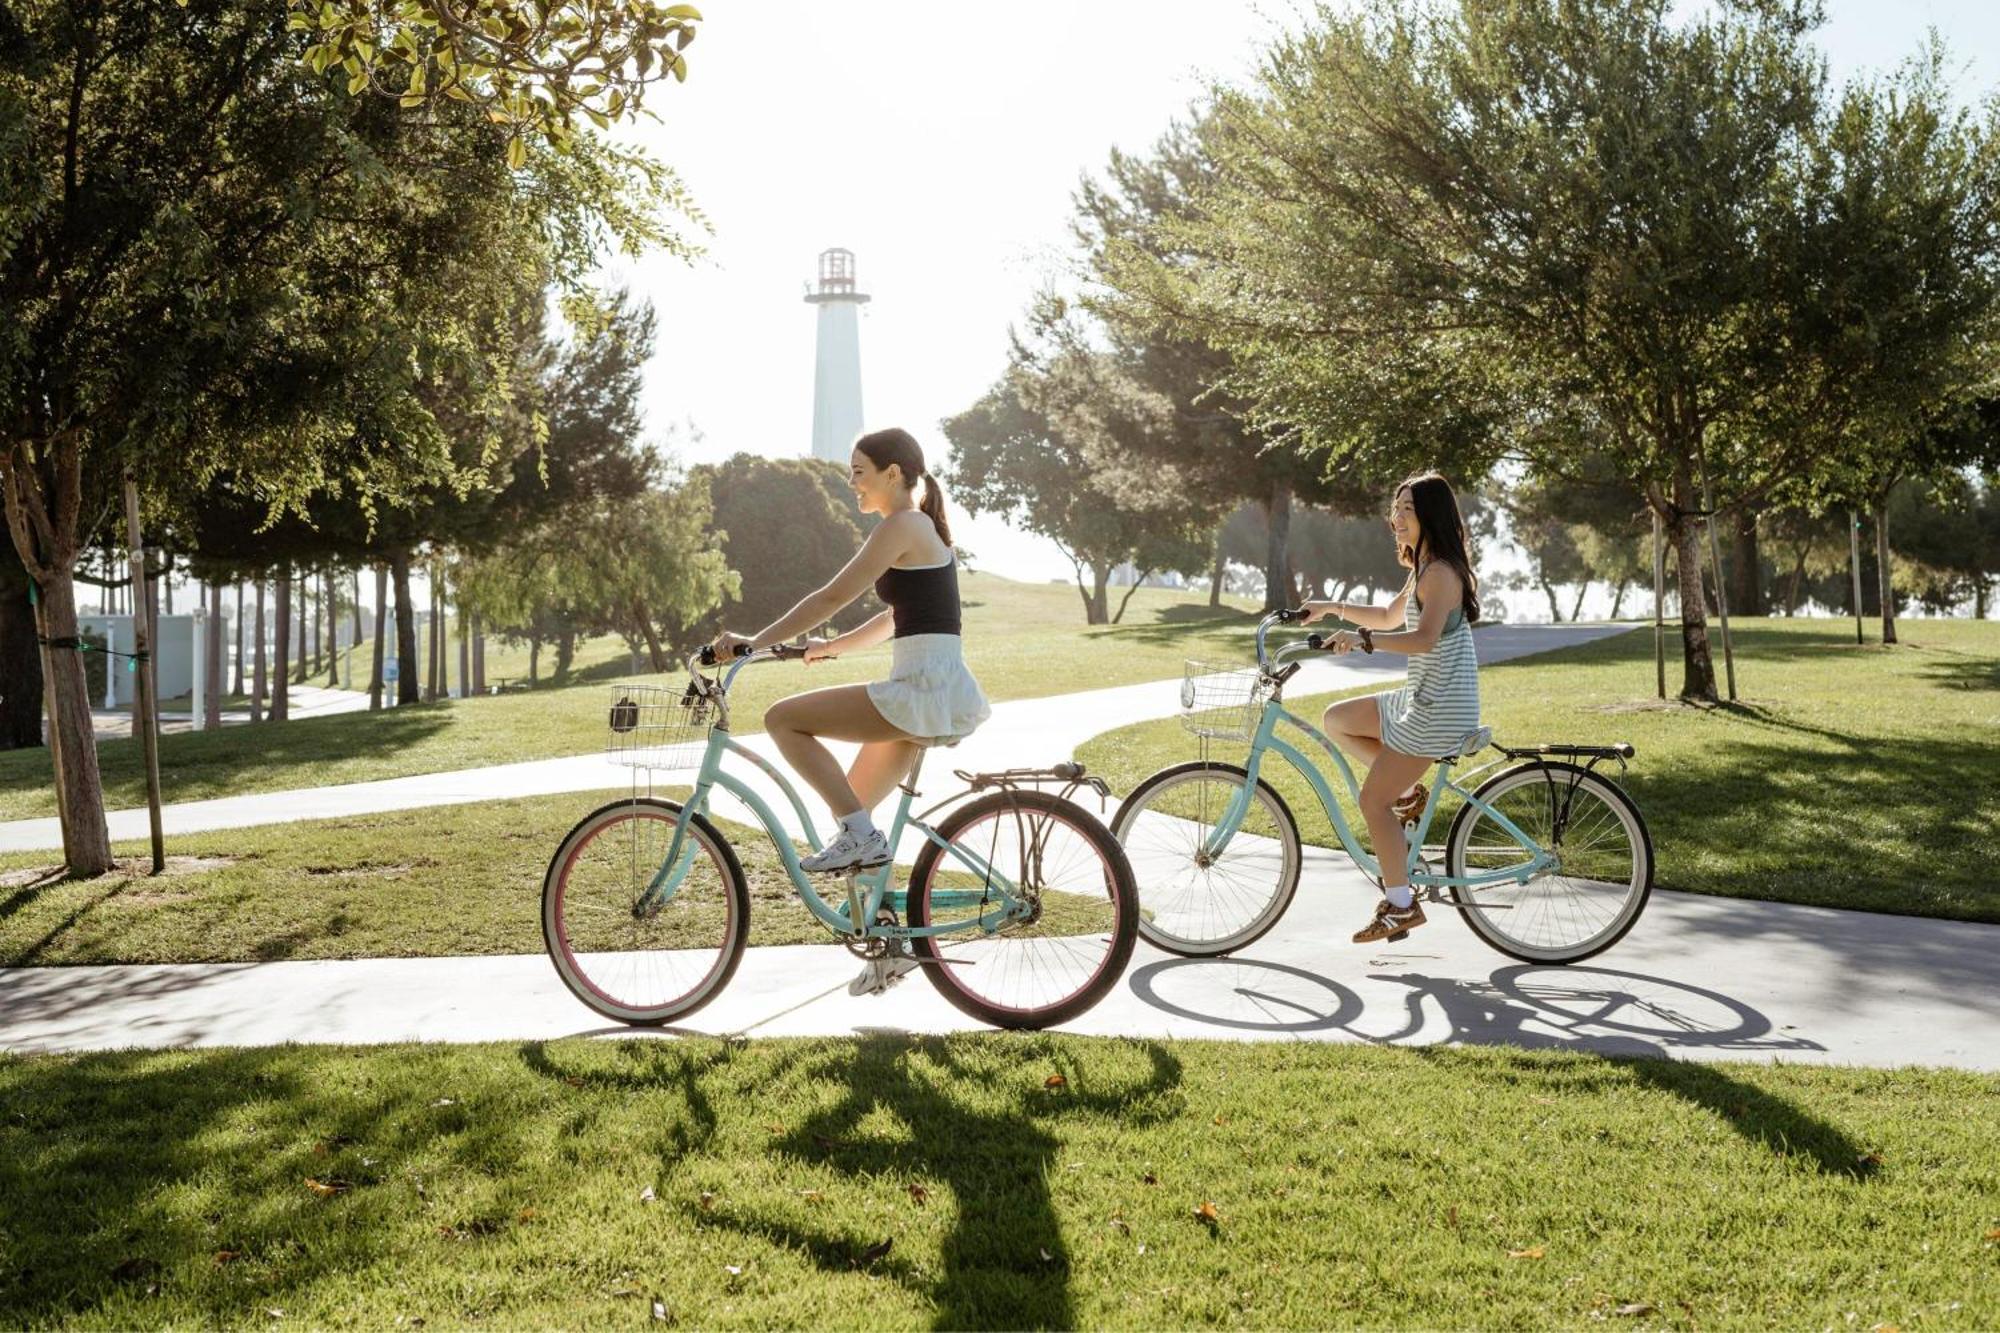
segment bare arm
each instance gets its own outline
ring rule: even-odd
[[[822,624],[866,592],[887,569],[910,554],[918,529],[900,515],[877,525],[858,552],[838,574],[751,638],[756,649],[787,641]],[[928,526],[930,521],[918,514],[916,521]]]
[[[832,657],[877,646],[892,637],[894,628],[893,611],[885,610],[861,625],[829,641],[814,656]]]
[[[1433,648],[1441,637],[1450,612],[1461,605],[1464,591],[1462,581],[1456,571],[1441,563],[1435,562],[1425,571],[1421,584],[1423,606],[1416,629],[1374,634],[1373,643],[1376,649],[1407,654],[1426,652]]]
[[[1409,589],[1407,584],[1386,606],[1380,607],[1365,603],[1349,603],[1330,601],[1309,601],[1305,604],[1309,612],[1308,623],[1331,616],[1374,631],[1398,629],[1403,625]]]

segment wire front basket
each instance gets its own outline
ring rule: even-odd
[[[1216,739],[1250,741],[1261,722],[1263,710],[1275,687],[1259,669],[1218,666],[1190,660],[1186,666],[1181,692],[1181,725],[1193,735]]]
[[[607,756],[612,762],[635,768],[654,770],[693,769],[701,764],[718,711],[713,701],[694,692],[692,685],[684,689],[637,683],[623,683],[612,686],[608,722]]]

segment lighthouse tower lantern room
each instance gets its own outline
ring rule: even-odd
[[[818,284],[805,295],[805,301],[818,307],[812,442],[812,456],[847,466],[854,439],[863,426],[858,322],[858,307],[872,299],[856,289],[854,254],[845,248],[823,250],[818,259]]]

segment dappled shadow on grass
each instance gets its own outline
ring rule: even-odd
[[[1256,625],[1260,614],[1227,607],[1214,608],[1191,603],[1166,606],[1152,621],[1112,624],[1078,629],[1091,635],[1106,646],[1129,643],[1157,646],[1171,645],[1209,632],[1224,631],[1248,632]]]
[[[1068,1284],[1070,1261],[1048,1182],[1060,1141],[1047,1122],[1067,1116],[1112,1116],[1127,1124],[1146,1124],[1175,1114],[1182,1065],[1166,1044],[1136,1044],[1128,1078],[1100,1051],[1084,1066],[1060,1040],[1036,1037],[1007,1055],[1002,1074],[968,1056],[966,1046],[944,1039],[872,1033],[851,1046],[803,1051],[780,1066],[783,1079],[838,1089],[838,1096],[773,1141],[777,1152],[864,1179],[897,1174],[944,1183],[955,1207],[955,1229],[941,1242],[939,1272],[925,1271],[890,1250],[874,1252],[882,1236],[837,1234],[774,1216],[718,1216],[690,1209],[690,1224],[729,1228],[810,1257],[825,1272],[844,1273],[860,1268],[900,1284],[934,1308],[934,1327],[1072,1327],[1077,1319]],[[857,1131],[865,1119],[886,1111],[905,1132],[892,1138]],[[1044,1076],[1052,1071],[1064,1075],[1053,1087]]]
[[[183,1055],[93,1056],[0,1067],[0,1141],[11,1140],[0,1166],[8,1217],[0,1238],[0,1325],[92,1323],[131,1327],[158,1321],[163,1301],[181,1318],[210,1327],[276,1318],[265,1310],[298,1311],[322,1290],[395,1260],[413,1232],[471,1237],[498,1234],[533,1200],[504,1167],[529,1156],[533,1123],[477,1111],[477,1099],[419,1050],[373,1059],[371,1078],[343,1078],[342,1057],[282,1048]],[[453,1200],[433,1210],[413,1159],[454,1176]]]
[[[178,734],[166,739],[160,763],[165,800],[196,799],[249,771],[312,767],[352,759],[393,754],[424,742],[452,725],[451,705],[440,703],[296,719],[289,722]],[[101,742],[97,751],[109,807],[120,808],[143,801],[143,757],[139,744],[125,737]],[[0,799],[31,791],[46,791],[52,781],[44,751],[24,760],[22,752],[0,754]],[[274,786],[300,785],[280,778]]]
[[[1770,1019],[1751,1005],[1717,990],[1606,967],[1517,965],[1500,968],[1483,980],[1464,980],[1412,972],[1377,974],[1370,980],[1408,987],[1397,1012],[1369,1009],[1354,990],[1301,968],[1257,959],[1164,959],[1132,973],[1132,991],[1154,1007],[1210,1025],[1273,1035],[1342,1031],[1375,1045],[1412,1047],[1412,1058],[1430,1059],[1453,1045],[1567,1052],[1603,1060],[1603,1074],[1586,1079],[1594,1089],[1626,1077],[1696,1104],[1747,1139],[1783,1156],[1803,1155],[1828,1174],[1864,1177],[1874,1166],[1864,1150],[1839,1129],[1725,1071],[1677,1058],[1693,1053],[1776,1054],[1824,1050],[1810,1039],[1776,1032]],[[1220,975],[1235,983],[1231,990],[1255,1015],[1215,1013],[1213,981]],[[1176,985],[1174,976],[1203,974],[1206,984]],[[1566,1085],[1573,1086],[1587,1063],[1568,1070]],[[1211,998],[1205,1007],[1198,998],[1170,1001],[1162,993]],[[1541,1067],[1522,1064],[1522,1076],[1541,1076]],[[1433,1010],[1447,1021],[1442,1034],[1429,1017]]]

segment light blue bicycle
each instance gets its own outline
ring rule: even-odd
[[[1326,753],[1357,802],[1360,786],[1344,756],[1315,727],[1283,708],[1282,688],[1300,668],[1298,658],[1323,646],[1319,634],[1267,653],[1265,636],[1274,625],[1297,622],[1305,612],[1291,609],[1266,616],[1256,631],[1257,667],[1221,670],[1190,662],[1182,691],[1183,725],[1204,740],[1203,758],[1154,772],[1123,801],[1111,824],[1132,863],[1142,894],[1141,938],[1181,956],[1220,956],[1244,948],[1268,932],[1284,914],[1299,884],[1303,847],[1297,820],[1279,792],[1262,775],[1267,757],[1275,753],[1305,778],[1338,839],[1358,867],[1379,882],[1379,864],[1359,843],[1319,765],[1277,730],[1287,724]],[[1439,756],[1429,798],[1408,834],[1410,882],[1423,902],[1459,909],[1474,933],[1503,953],[1534,963],[1569,963],[1599,954],[1625,936],[1642,912],[1654,881],[1651,837],[1636,804],[1598,766],[1632,759],[1630,744],[1494,747],[1502,757],[1454,779],[1451,768],[1492,744],[1489,727],[1466,734],[1452,755]],[[1206,746],[1215,739],[1248,743],[1242,765],[1209,759]],[[1460,802],[1441,845],[1425,842],[1447,793]],[[1469,780],[1501,767],[1474,788]]]
[[[906,778],[887,837],[894,848],[908,828],[925,840],[902,887],[894,865],[839,877],[845,892],[829,902],[806,874],[783,822],[759,794],[723,765],[731,757],[754,765],[780,788],[812,848],[822,846],[804,803],[783,773],[730,736],[728,692],[748,664],[801,658],[802,650],[782,646],[739,656],[720,678],[703,673],[713,662],[705,649],[684,690],[641,684],[615,686],[609,717],[612,758],[646,771],[694,769],[693,793],[679,802],[636,793],[586,815],[559,844],[544,881],[542,916],[545,944],[562,980],[584,1004],[614,1021],[653,1026],[691,1014],[710,1001],[733,977],[750,936],[751,884],[732,846],[707,812],[717,787],[746,804],[771,840],[791,887],[812,916],[867,966],[860,989],[880,991],[915,964],[953,1005],[983,1022],[1010,1028],[1041,1028],[1066,1021],[1092,1007],[1118,982],[1135,944],[1138,895],[1125,854],[1107,828],[1069,795],[1082,786],[1103,787],[1078,765],[958,776],[970,787],[913,817],[918,771]],[[927,817],[953,806],[934,827]]]

